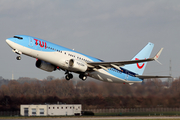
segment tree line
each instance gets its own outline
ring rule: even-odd
[[[21,78],[17,80],[1,80],[0,85],[0,111],[9,110],[19,110],[20,104],[58,104],[56,103],[65,104],[82,104],[83,109],[97,109],[120,108],[132,108],[143,107],[141,108],[148,107],[180,107],[180,78],[173,81],[171,85],[168,84],[168,82],[163,82],[159,79],[149,79],[144,81],[143,84],[135,84],[131,85],[115,83],[101,82],[96,82],[92,80],[82,81],[78,81],[74,80],[68,81],[64,79],[55,79],[50,81],[47,79],[41,80],[26,78]],[[2,85],[2,81],[4,81]]]

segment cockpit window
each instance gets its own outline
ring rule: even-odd
[[[18,36],[14,36],[14,38],[17,38],[22,40],[23,38]]]

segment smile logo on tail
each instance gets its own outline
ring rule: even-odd
[[[140,69],[142,69],[143,68],[145,64],[143,63],[140,67],[139,63],[137,63],[137,67]],[[135,60],[140,60],[137,58],[135,58]]]

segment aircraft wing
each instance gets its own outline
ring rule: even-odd
[[[145,79],[156,78],[173,78],[170,76],[154,76],[142,75],[134,75],[137,77],[141,79]]]
[[[94,70],[98,69],[102,69],[101,68],[107,71],[108,71],[108,68],[111,67],[115,68],[119,70],[121,69],[119,68],[125,65],[137,63],[146,62],[157,60],[163,49],[162,47],[159,52],[152,58],[137,60],[126,61],[114,62],[91,62],[87,63],[88,67],[90,68],[94,68]]]

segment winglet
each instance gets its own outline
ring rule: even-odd
[[[154,56],[154,60],[157,60],[159,57],[163,49],[162,47],[159,52]]]

